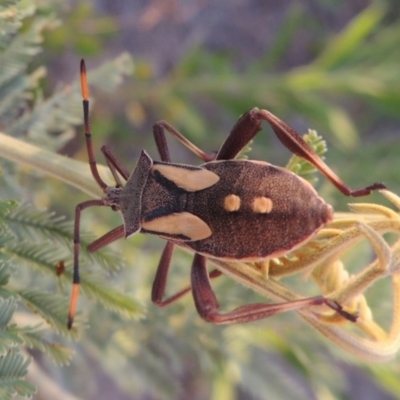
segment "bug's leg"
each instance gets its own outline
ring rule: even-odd
[[[273,315],[282,312],[292,310],[296,310],[307,307],[322,305],[326,305],[343,316],[351,321],[355,322],[357,317],[349,313],[345,312],[339,304],[322,296],[318,296],[289,302],[273,304],[261,303],[256,303],[242,306],[237,308],[230,312],[222,313],[219,311],[220,307],[217,299],[211,287],[206,268],[206,258],[198,254],[195,254],[192,266],[191,276],[193,296],[196,308],[200,316],[207,321],[212,323],[219,324],[246,322],[256,321]]]
[[[181,290],[175,294],[164,300],[163,299],[167,282],[167,277],[169,270],[171,260],[174,246],[173,242],[167,242],[161,257],[153,284],[152,291],[152,301],[160,307],[164,307],[179,299],[191,291],[191,287],[189,286]],[[94,252],[114,241],[124,237],[124,226],[119,226],[88,245],[87,250],[90,252]],[[223,274],[217,270],[212,270],[208,276],[212,279]]]
[[[96,252],[96,251],[117,240],[125,237],[125,230],[124,225],[121,225],[108,232],[99,238],[97,239],[87,246],[87,250],[92,253],[92,252]]]
[[[152,294],[151,298],[153,303],[160,307],[164,307],[178,300],[186,294],[191,291],[191,287],[189,286],[179,291],[173,295],[163,300],[164,295],[167,282],[167,278],[174,248],[174,244],[170,242],[167,242],[161,257],[153,284],[152,289]],[[207,275],[212,279],[222,275],[222,273],[218,270],[213,270]]]
[[[83,202],[77,205],[75,210],[74,233],[74,254],[73,277],[73,285],[69,308],[67,325],[69,330],[71,329],[76,312],[77,301],[78,299],[80,281],[79,270],[79,263],[80,241],[80,222],[81,212],[85,209],[94,206],[105,206],[103,200],[91,200]]]
[[[163,300],[163,296],[165,292],[166,280],[164,280],[162,285],[155,284],[156,282],[155,280],[153,284],[152,295],[152,302],[158,306],[162,308],[167,306],[180,299],[184,296],[192,291],[192,289],[190,285],[167,298]],[[222,275],[222,272],[214,268],[208,275],[211,280]],[[160,270],[158,268],[157,272]]]
[[[358,190],[353,190],[346,185],[330,168],[310,147],[298,133],[285,123],[268,111],[254,108],[242,116],[232,130],[230,134],[221,147],[217,155],[217,159],[226,159],[235,158],[243,148],[257,133],[261,128],[261,121],[264,120],[270,124],[276,135],[283,145],[296,155],[303,158],[313,165],[323,174],[344,194],[348,196],[358,197],[370,194],[373,190],[386,189],[385,185],[381,183],[376,183]]]
[[[165,136],[165,131],[169,132],[169,133],[185,146],[199,158],[206,162],[211,161],[215,159],[215,153],[208,154],[203,151],[196,146],[186,138],[179,132],[169,124],[162,120],[155,123],[153,127],[153,133],[156,144],[161,157],[162,161],[170,162],[170,158],[167,144]]]
[[[118,159],[106,145],[102,145],[101,150],[105,157],[107,163],[117,183],[118,183],[119,179],[117,178],[116,177],[115,171],[118,171],[125,180],[129,180],[128,179],[130,175],[129,171],[126,169]]]
[[[261,120],[255,117],[251,114],[253,110],[250,110],[241,116],[232,129],[230,133],[220,148],[217,154],[216,159],[221,160],[225,160],[232,159],[236,158],[243,149],[256,135],[261,129]]]
[[[313,165],[343,193],[347,196],[359,197],[370,194],[372,191],[387,188],[383,183],[376,183],[361,189],[353,190],[346,185],[330,168],[311,148],[297,132],[267,110],[258,110],[256,109],[251,111],[255,116],[268,122],[281,142],[286,147],[296,155],[303,158]]]
[[[117,173],[118,172],[127,181],[130,175],[129,172],[122,164],[107,146],[103,145],[101,149],[105,157],[107,163],[114,178],[116,182],[118,187],[122,187],[123,185]],[[89,252],[94,252],[110,243],[115,241],[125,236],[125,232],[124,225],[121,225],[104,235],[90,244],[87,248]]]

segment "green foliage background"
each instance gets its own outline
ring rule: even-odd
[[[400,193],[399,159],[400,61],[400,24],[396,2],[374,1],[332,31],[308,16],[307,2],[288,2],[278,32],[259,54],[243,61],[236,47],[214,49],[205,47],[200,39],[180,52],[168,67],[157,66],[146,55],[113,53],[124,23],[113,14],[100,14],[88,3],[61,3],[54,0],[0,0],[0,119],[3,133],[47,149],[72,155],[86,161],[81,126],[82,113],[77,73],[80,57],[87,59],[93,101],[92,127],[96,149],[108,142],[129,169],[143,147],[156,157],[150,126],[158,119],[166,119],[200,147],[210,151],[217,148],[241,113],[254,106],[266,108],[296,127],[315,128],[329,141],[328,163],[354,188],[382,180],[395,192]],[[396,398],[399,392],[399,360],[380,366],[365,365],[331,345],[292,313],[256,323],[234,326],[212,326],[199,319],[190,296],[166,309],[159,310],[149,302],[151,284],[163,243],[160,239],[137,236],[92,255],[83,250],[81,311],[76,330],[68,333],[65,324],[71,277],[72,243],[72,218],[74,205],[88,196],[56,180],[9,161],[1,160],[0,223],[0,398],[30,397],[38,386],[37,398],[122,399],[259,399],[368,398],[359,388],[366,387],[370,396],[379,393],[380,398]],[[120,223],[119,216],[104,210],[89,210],[83,218],[83,245]],[[246,302],[265,300],[226,278],[214,285],[224,310]],[[268,131],[254,141],[251,156],[284,165],[289,157]],[[285,62],[288,51],[307,28],[317,32],[306,60],[294,66]],[[174,260],[170,293],[187,284],[191,255],[178,253]],[[321,178],[317,188],[336,208],[345,210],[346,200]],[[345,8],[345,2],[313,2],[330,14]],[[170,142],[176,161],[197,162],[174,142]],[[66,270],[59,278],[56,274],[56,263],[65,260]],[[152,26],[137,32],[150,36]]]

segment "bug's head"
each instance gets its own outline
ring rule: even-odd
[[[147,181],[153,162],[149,155],[143,150],[141,154],[134,170],[123,187],[117,187],[107,188],[106,197],[107,204],[121,212],[124,221],[125,233],[125,237],[132,235],[140,230],[141,208],[142,193]]]

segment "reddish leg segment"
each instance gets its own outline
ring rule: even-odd
[[[123,225],[120,225],[96,240],[90,244],[88,245],[87,250],[90,252],[94,252],[119,239],[123,238],[125,235],[125,229]]]
[[[120,183],[118,175],[116,174],[116,170],[127,181],[130,175],[127,169],[124,167],[107,146],[102,146],[101,150],[104,155],[108,165],[116,181],[117,185],[122,186],[122,183]],[[88,244],[87,250],[90,252],[94,252],[107,245],[125,236],[125,230],[123,225],[120,225],[93,242],[89,246]]]
[[[278,138],[284,145],[286,147],[296,155],[303,158],[313,165],[323,174],[346,196],[359,197],[370,194],[372,191],[387,188],[383,183],[376,183],[358,190],[353,190],[348,187],[329,167],[308,145],[301,136],[285,123],[275,116],[266,110],[257,110],[251,112],[258,118],[263,119],[270,124]]]
[[[129,172],[122,164],[115,156],[112,152],[107,146],[103,145],[101,149],[105,157],[107,163],[115,178],[114,170],[118,171],[125,180],[126,182],[131,174]],[[118,184],[119,181],[116,177],[115,179]]]
[[[168,148],[165,137],[165,130],[167,131],[180,142],[199,158],[204,161],[207,162],[211,161],[215,159],[215,153],[208,154],[204,152],[196,146],[186,138],[179,132],[169,124],[164,121],[159,121],[153,125],[153,132],[156,144],[161,157],[161,160],[167,162],[171,162],[169,154]]]
[[[104,206],[103,200],[91,200],[84,202],[77,205],[75,210],[74,233],[74,254],[73,277],[73,287],[70,302],[67,325],[70,330],[75,316],[77,303],[78,299],[80,280],[79,271],[79,264],[80,242],[80,223],[81,213],[84,209],[95,206]]]
[[[202,318],[209,322],[217,324],[222,324],[248,322],[259,320],[273,315],[282,312],[299,309],[312,306],[326,305],[347,319],[354,322],[356,321],[356,316],[345,312],[339,304],[322,296],[318,296],[289,302],[272,304],[260,303],[255,303],[239,307],[232,311],[225,313],[221,313],[219,304],[210,284],[206,266],[206,258],[196,253],[192,265],[191,276],[193,297],[197,311]]]
[[[172,256],[174,248],[174,244],[170,242],[167,242],[161,257],[153,284],[152,290],[152,294],[151,298],[153,303],[160,307],[164,307],[178,300],[185,295],[191,291],[191,286],[186,287],[168,298],[164,300],[163,299],[165,292],[167,281],[168,274]],[[212,270],[208,275],[209,278],[212,279],[222,275],[220,271],[216,270]]]
[[[387,188],[383,183],[376,183],[358,190],[353,190],[346,185],[330,168],[310,147],[298,133],[285,123],[268,111],[254,108],[242,116],[232,130],[230,134],[221,147],[218,153],[217,159],[226,159],[235,158],[240,152],[246,144],[250,142],[260,129],[262,120],[268,122],[283,145],[296,155],[303,158],[318,169],[328,179],[346,196],[360,197],[370,194],[372,191]]]

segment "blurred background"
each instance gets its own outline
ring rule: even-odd
[[[152,124],[164,118],[199,147],[208,152],[218,149],[240,115],[252,107],[266,108],[302,133],[314,128],[328,143],[326,161],[351,187],[357,188],[382,180],[396,193],[400,193],[399,155],[400,147],[400,6],[397,1],[270,0],[224,1],[192,0],[113,0],[77,1],[38,0],[31,3],[36,10],[22,21],[22,32],[41,18],[47,22],[40,31],[40,49],[29,63],[26,74],[42,71],[38,85],[25,108],[31,109],[40,96],[46,99],[69,88],[76,94],[70,111],[71,119],[53,119],[40,134],[30,128],[15,135],[78,160],[86,161],[77,78],[80,58],[85,58],[91,80],[91,123],[96,153],[101,163],[100,146],[107,143],[129,170],[133,169],[138,155],[144,147],[154,159],[158,158],[152,135]],[[213,326],[199,319],[190,296],[165,309],[159,309],[150,303],[151,285],[163,244],[159,238],[138,236],[111,245],[111,263],[126,266],[103,278],[115,289],[134,299],[137,311],[129,313],[108,311],[93,299],[81,297],[80,308],[87,321],[79,342],[51,334],[47,337],[77,351],[69,366],[57,366],[38,350],[31,350],[33,369],[27,377],[39,387],[38,399],[62,398],[69,399],[136,399],[140,400],[185,399],[397,399],[400,395],[398,358],[384,365],[367,364],[346,353],[317,333],[295,314],[290,313],[259,322],[235,326]],[[26,170],[12,171],[21,198],[39,208],[51,210],[71,221],[75,204],[87,199],[87,195],[63,183]],[[251,157],[284,166],[291,155],[266,126],[253,143]],[[213,285],[224,309],[264,299],[227,278],[222,278]],[[84,230],[98,237],[120,223],[120,218],[106,209],[85,211],[82,224]],[[190,255],[178,253],[174,259],[168,292],[172,293],[189,282]],[[346,212],[348,200],[323,178],[317,184],[319,193],[337,209]],[[54,283],[54,279],[26,271],[25,284],[58,288],[63,297],[68,298],[70,287],[68,283]],[[177,142],[169,140],[173,161],[195,164],[199,161]],[[90,73],[104,63],[108,65],[103,76]],[[51,109],[68,110],[61,100],[51,104]],[[3,132],[10,134],[7,123],[3,122]],[[71,269],[71,258],[65,258],[67,269]],[[375,193],[371,200],[382,201]],[[318,294],[316,287],[309,294]]]

